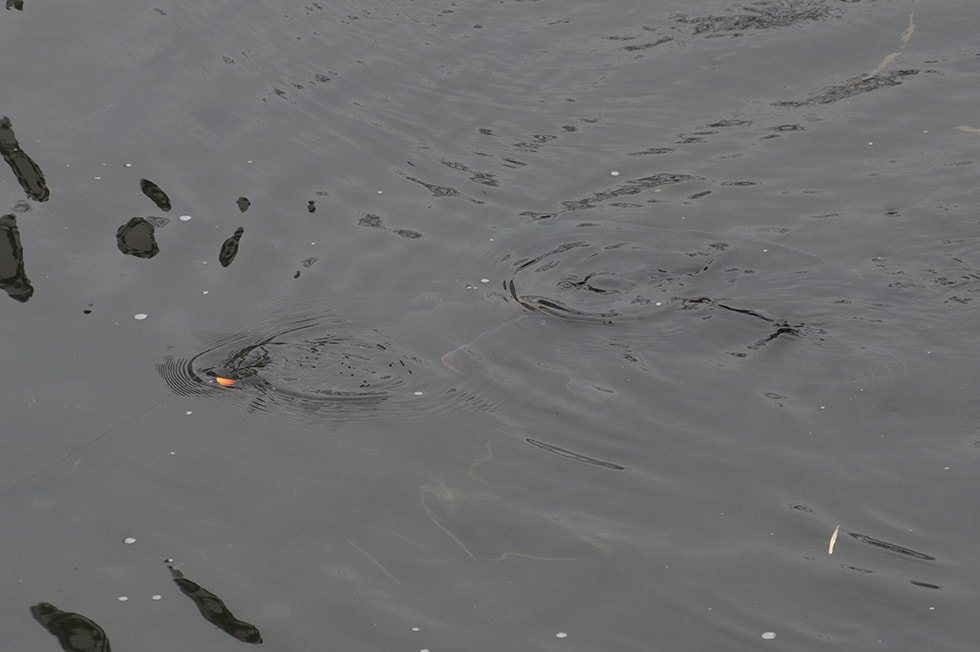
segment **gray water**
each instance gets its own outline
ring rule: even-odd
[[[966,2],[578,3],[539,1],[395,3],[183,2],[58,5],[27,1],[0,19],[0,76],[11,130],[3,132],[2,225],[4,454],[0,456],[0,509],[4,524],[0,648],[58,650],[50,607],[76,614],[69,627],[99,626],[115,650],[240,649],[255,629],[268,649],[500,650],[881,649],[973,650],[976,643],[978,414],[976,143],[976,6]],[[220,598],[226,627],[204,619],[192,596]],[[150,179],[169,197],[170,211],[140,189]]]

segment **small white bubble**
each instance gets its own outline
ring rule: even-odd
[[[420,628],[416,626],[411,628],[412,630],[412,631],[416,632],[420,631]]]
[[[413,394],[416,396],[422,396],[423,394],[423,392],[421,391],[415,391]]]
[[[659,307],[663,305],[663,302],[659,301],[657,301],[656,303],[655,301],[655,306]]]
[[[490,280],[486,278],[482,278],[480,281],[480,282],[485,284],[490,282]]]
[[[193,414],[193,411],[189,410],[185,412],[185,415],[189,415],[188,416]]]
[[[186,222],[191,220],[193,216],[185,214],[184,215],[180,215],[178,219],[181,221]]]
[[[130,544],[134,544],[136,541],[136,539],[132,537],[126,537],[123,541],[123,543],[128,545]]]
[[[128,596],[118,596],[117,600],[121,602],[124,602],[129,600]]]
[[[767,640],[771,640],[776,638],[776,633],[774,632],[768,631],[770,632],[765,632],[760,636],[764,639]]]
[[[556,638],[563,639],[567,637],[569,635],[565,632],[559,632],[555,634]]]
[[[155,594],[151,596],[151,598],[152,600],[157,601],[162,599],[162,596],[159,594]]]
[[[147,319],[148,315],[145,313],[138,313],[133,316],[137,320],[143,320]]]
[[[201,294],[204,295],[208,295],[209,293],[209,291],[207,290],[202,290]]]
[[[619,171],[614,170],[610,172],[611,177],[612,176],[619,176]]]
[[[379,190],[378,189],[377,194],[383,194],[383,190]]]
[[[125,163],[124,162],[123,167],[127,168],[132,167],[132,164],[130,163]]]
[[[102,180],[102,177],[100,176],[96,176],[92,178],[95,180]]]

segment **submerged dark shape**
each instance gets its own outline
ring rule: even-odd
[[[249,209],[251,202],[247,197],[241,196],[236,201],[238,207],[241,213],[245,213]]]
[[[828,104],[882,88],[901,85],[904,78],[916,75],[919,71],[915,69],[903,69],[882,72],[874,75],[855,77],[842,84],[828,87],[804,100],[800,101],[782,101],[774,103],[774,106],[798,107]]]
[[[12,8],[22,11],[24,4],[23,0],[6,0],[6,9],[8,10]]]
[[[34,290],[25,272],[23,254],[16,218],[12,213],[0,217],[0,287],[12,298],[21,302],[25,302],[31,298]]]
[[[159,209],[163,211],[169,211],[172,207],[170,199],[166,193],[155,183],[142,177],[140,184],[141,191],[154,202]]]
[[[693,31],[695,35],[705,34],[709,36],[739,36],[749,30],[767,29],[791,26],[801,22],[822,20],[833,16],[823,3],[792,1],[794,2],[774,2],[770,0],[755,3],[750,7],[742,7],[741,12],[722,16],[710,16],[692,17],[681,15],[675,18],[679,23],[693,25]]]
[[[232,236],[225,240],[222,245],[219,254],[219,261],[222,267],[228,267],[233,261],[237,255],[239,250],[239,242],[244,232],[244,227],[238,227]]]
[[[64,612],[48,602],[42,602],[30,607],[31,614],[38,623],[58,639],[60,645],[65,652],[111,652],[109,640],[104,630],[89,618],[73,612]]]
[[[122,253],[136,257],[149,259],[159,254],[159,247],[155,239],[155,228],[153,223],[144,217],[133,217],[125,224],[119,227],[116,234],[117,246]]]
[[[14,172],[18,181],[29,197],[39,202],[49,200],[50,193],[47,187],[44,175],[37,163],[22,150],[13,132],[10,119],[5,116],[0,120],[0,154]]]
[[[236,639],[245,643],[262,644],[262,639],[258,628],[250,623],[237,619],[220,598],[193,582],[185,578],[181,572],[168,563],[168,568],[174,581],[182,592],[190,598],[206,620]]]

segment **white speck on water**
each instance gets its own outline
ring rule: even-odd
[[[415,391],[413,394],[416,396],[422,396],[424,393],[421,391]]]
[[[209,291],[207,290],[202,290],[201,294],[204,295],[208,295],[209,293]]]
[[[611,177],[612,176],[619,176],[620,172],[615,170],[614,170],[610,172]]]
[[[185,214],[184,215],[180,215],[178,219],[181,221],[186,222],[191,220],[193,216]]]
[[[417,626],[411,628],[412,630],[412,631],[416,632],[420,631],[420,628]]]
[[[102,177],[100,176],[96,176],[92,178],[95,180],[102,180]]]
[[[555,634],[556,638],[562,639],[567,638],[568,634],[565,632],[558,632]]]
[[[659,307],[663,305],[663,302],[659,301],[657,301],[656,303],[655,301],[655,306]]]
[[[136,543],[136,539],[132,537],[128,537],[124,538],[123,543],[129,545]]]
[[[132,167],[132,164],[130,163],[125,163],[124,162],[123,167],[128,168]]]
[[[189,410],[185,412],[185,415],[189,415],[188,416],[193,414],[193,411]]]
[[[121,602],[124,602],[129,600],[128,596],[118,596],[117,600]]]
[[[383,194],[383,190],[379,190],[378,189],[377,194]]]
[[[765,632],[760,636],[764,639],[767,640],[771,640],[776,638],[776,633],[774,632],[768,631],[770,632]]]
[[[484,284],[489,283],[490,281],[490,280],[486,278],[482,278],[480,282]]]
[[[148,315],[145,313],[138,313],[133,316],[137,320],[143,320],[147,319]]]
[[[151,598],[152,600],[157,601],[162,599],[162,596],[159,594],[155,594],[151,596]]]

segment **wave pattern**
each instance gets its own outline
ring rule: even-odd
[[[302,315],[293,317],[258,330],[208,338],[201,351],[187,357],[167,357],[157,368],[167,385],[178,395],[208,397],[234,404],[249,411],[277,413],[299,418],[345,417],[376,412],[409,412],[424,398],[428,363],[376,329],[362,328],[333,316]],[[218,383],[217,378],[233,380],[233,384]]]

